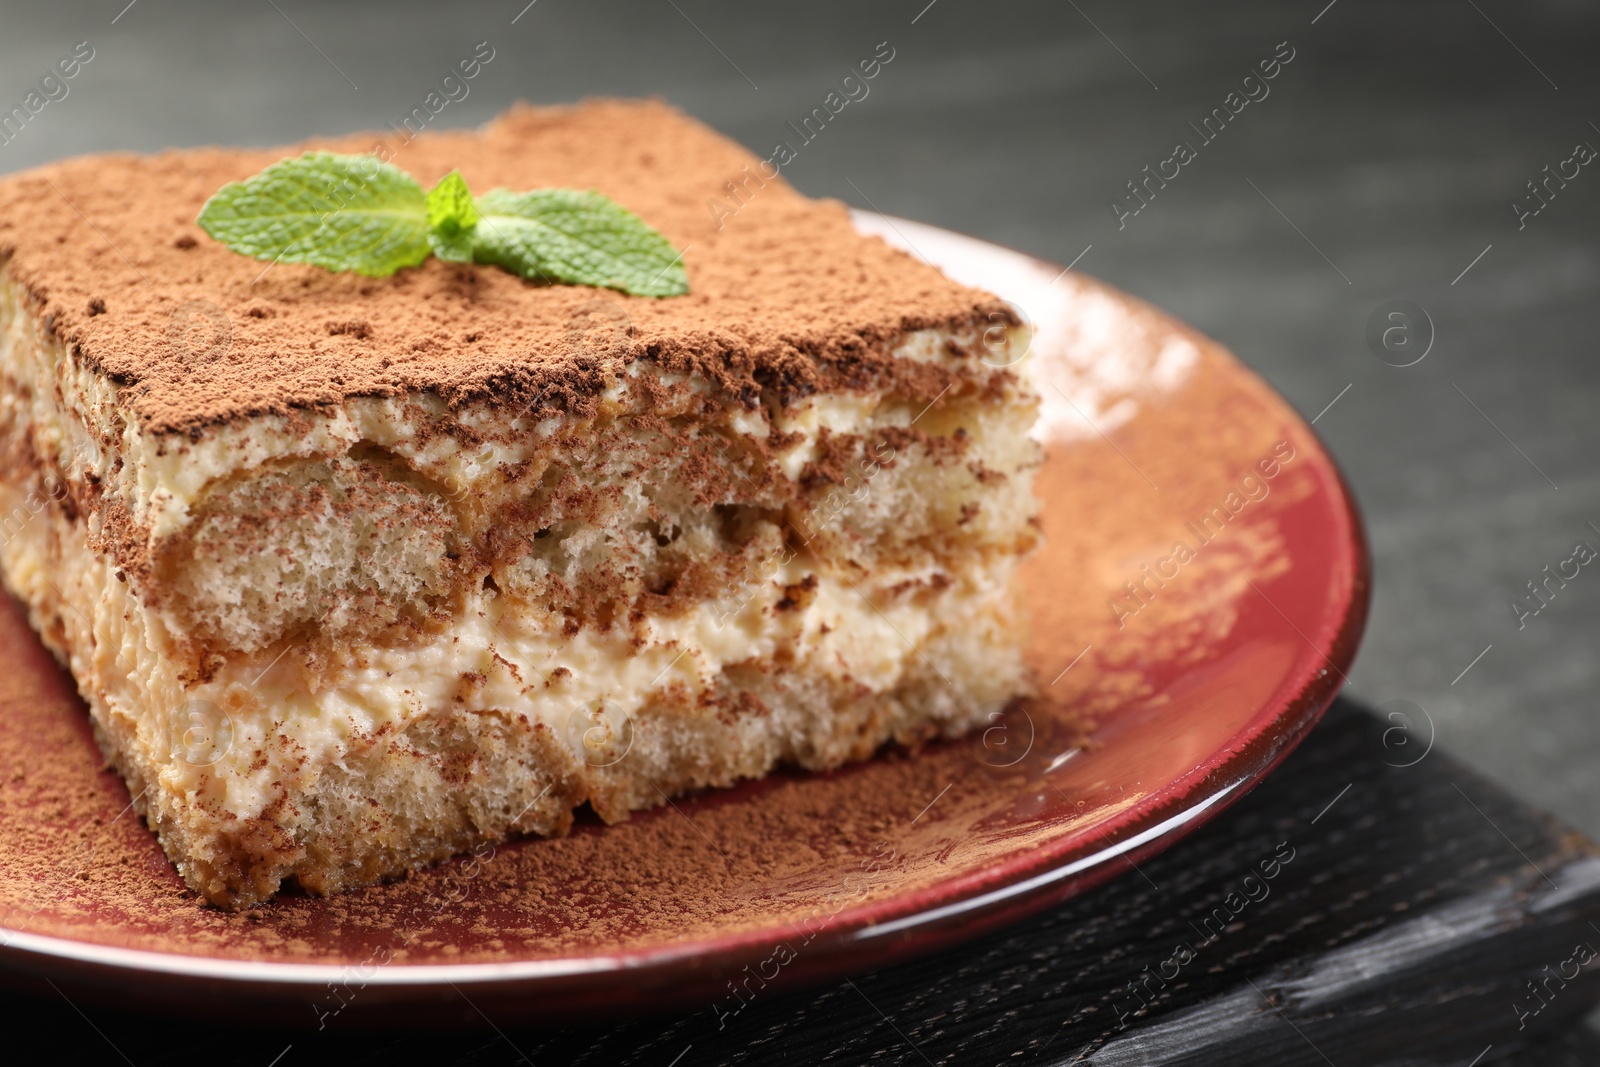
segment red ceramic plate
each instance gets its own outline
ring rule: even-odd
[[[998,716],[982,735],[819,775],[786,774],[646,812],[617,827],[583,824],[565,841],[527,841],[331,901],[289,894],[247,916],[203,908],[184,890],[95,749],[84,709],[10,601],[0,602],[0,725],[16,764],[0,774],[0,969],[38,988],[40,977],[124,1004],[325,1023],[377,1017],[415,1021],[568,1020],[579,1014],[710,1007],[722,1016],[775,981],[790,986],[877,967],[1012,923],[1116,875],[1206,822],[1258,782],[1310,730],[1337,690],[1360,637],[1368,596],[1368,561],[1358,515],[1331,459],[1292,408],[1221,348],[1152,308],[1053,264],[924,225],[863,214],[858,225],[1018,304],[1037,330],[1027,367],[1041,385],[1046,462],[1037,479],[1048,546],[1025,569],[1042,699]],[[96,816],[69,820],[57,790],[88,798]],[[669,871],[648,869],[665,847],[676,857]]]

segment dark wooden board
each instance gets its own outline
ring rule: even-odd
[[[132,1063],[176,1062],[172,1026],[210,1062],[266,1064],[287,1048],[282,1064],[382,1062],[587,1064],[698,1067],[788,1063],[1198,1065],[1461,1065],[1500,1062],[1540,1037],[1561,1031],[1600,999],[1600,985],[1582,959],[1600,948],[1600,847],[1502,792],[1430,746],[1424,723],[1402,726],[1342,700],[1284,767],[1233,809],[1182,844],[1044,916],[962,949],[820,989],[757,988],[737,1014],[714,1010],[558,1031],[503,1031],[462,998],[455,1031],[416,1035],[360,1031],[337,1020],[319,1031],[310,1004],[304,1031],[213,1029],[201,1018],[158,1021],[104,1010],[79,991],[39,988],[39,997],[11,1000],[1,1015],[14,1031],[44,1029],[65,1060],[123,1055]],[[1583,1057],[1582,1039],[1563,1038],[1571,1055]]]

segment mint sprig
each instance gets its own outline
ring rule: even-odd
[[[272,165],[253,177],[223,187],[205,205],[197,221],[206,232],[234,250],[258,259],[302,263],[378,277],[421,263],[431,254],[447,261],[497,265],[530,280],[610,288],[639,296],[666,297],[689,292],[680,253],[657,231],[617,203],[592,190],[544,189],[521,193],[499,188],[474,199],[459,171],[453,171],[428,192],[403,171],[374,157],[313,152]]]

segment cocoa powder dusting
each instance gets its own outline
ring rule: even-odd
[[[479,131],[424,132],[405,144],[392,132],[360,134],[267,150],[220,148],[78,158],[0,179],[0,264],[31,293],[36,312],[78,358],[124,386],[129,415],[149,432],[197,434],[212,425],[260,414],[326,410],[351,397],[433,392],[455,407],[477,402],[585,411],[605,384],[600,370],[640,359],[699,374],[750,404],[764,387],[787,403],[829,384],[860,388],[887,368],[885,344],[909,328],[990,324],[990,314],[1010,314],[988,294],[955,284],[930,265],[854,231],[844,204],[808,200],[776,177],[757,186],[738,217],[719,221],[706,205],[759,166],[755,156],[663,103],[601,100],[559,109],[518,106]],[[377,279],[301,265],[267,264],[233,252],[204,233],[194,221],[209,195],[279,160],[312,148],[368,153],[380,144],[426,188],[457,167],[473,189],[561,187],[598,190],[644,218],[682,251],[692,290],[687,296],[657,300],[579,286],[533,284],[497,268],[438,261]],[[599,345],[583,327],[596,321],[611,334]]]

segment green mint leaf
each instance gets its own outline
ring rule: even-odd
[[[402,170],[368,155],[343,155],[320,151],[276,163],[250,178],[225,186],[207,202],[196,221],[206,232],[235,251],[258,259],[308,264],[380,278],[424,261],[430,252],[427,202],[421,186]]]
[[[435,255],[444,260],[454,262],[471,262],[473,257],[473,230],[480,216],[466,183],[457,169],[449,173],[428,193],[426,203],[429,241]]]
[[[521,194],[498,188],[478,198],[477,208],[481,215],[474,231],[473,252],[477,262],[498,265],[529,279],[611,288],[639,296],[664,297],[688,293],[688,280],[679,253],[665,238],[636,215],[597,192],[549,188]]]

